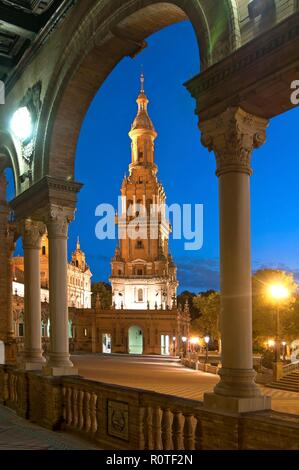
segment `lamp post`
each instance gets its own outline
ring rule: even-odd
[[[174,356],[176,356],[176,338],[177,337],[173,336],[173,348]]]
[[[269,293],[276,306],[276,322],[275,345],[275,353],[274,374],[275,380],[281,379],[282,371],[282,365],[280,355],[280,310],[281,304],[284,300],[288,298],[290,294],[288,290],[284,285],[280,284],[274,284],[269,286]]]
[[[183,336],[185,337],[182,337],[183,347],[183,357],[187,356],[186,355],[186,349],[187,337]]]
[[[207,334],[204,339],[206,346],[206,351],[205,364],[209,363],[208,362],[209,348],[210,338]]]
[[[283,350],[283,363],[285,363],[286,359],[286,343],[287,345],[286,341],[284,341],[282,342]]]

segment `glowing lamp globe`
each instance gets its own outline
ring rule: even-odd
[[[209,344],[210,342],[210,337],[209,336],[205,336],[204,340],[206,344]]]
[[[191,342],[192,345],[196,345],[199,344],[200,341],[198,337],[192,337],[190,342]]]
[[[11,129],[14,134],[22,141],[26,141],[31,137],[33,129],[32,118],[30,113],[27,107],[21,107],[14,113],[11,122]]]
[[[274,299],[279,300],[285,299],[289,297],[289,292],[287,288],[281,284],[274,284],[269,287],[269,292],[270,296]]]

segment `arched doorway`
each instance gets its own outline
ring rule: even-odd
[[[133,326],[129,328],[128,333],[128,348],[129,354],[135,354],[139,355],[143,354],[143,333],[142,329],[138,326]]]

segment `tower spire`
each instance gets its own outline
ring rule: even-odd
[[[145,91],[144,87],[145,79],[143,70],[142,70],[140,78],[141,85],[141,89],[140,90],[143,95]]]

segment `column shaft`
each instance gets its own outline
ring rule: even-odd
[[[237,369],[252,369],[252,320],[251,316],[252,304],[251,275],[250,215],[250,178],[248,174],[235,172],[222,175],[219,179],[220,213],[220,261],[221,283],[221,309],[220,326],[223,340],[222,347],[222,368]]]
[[[76,375],[77,371],[70,360],[69,347],[68,320],[68,310],[67,273],[67,250],[68,226],[73,217],[74,210],[64,208],[59,206],[51,205],[48,213],[45,219],[47,225],[49,242],[49,284],[50,294],[49,298],[50,328],[50,350],[47,364],[44,370],[46,375],[54,375],[58,376],[67,375]]]
[[[200,127],[202,131],[202,142],[210,151],[214,151],[216,155],[219,183],[220,247],[221,307],[220,324],[222,343],[222,367],[220,371],[221,380],[216,386],[213,394],[205,394],[205,406],[209,408],[235,412],[259,410],[269,408],[271,401],[266,397],[262,396],[259,388],[254,381],[255,373],[253,369],[252,332],[251,246],[250,233],[250,196],[251,156],[253,149],[259,147],[265,140],[265,130],[267,126],[267,121],[249,114],[239,108],[230,108],[223,114],[206,122],[200,123]]]
[[[48,365],[52,364],[59,367],[72,366],[69,356],[68,320],[67,289],[67,239],[61,238],[62,239],[49,237],[49,279],[50,293],[49,297],[50,301],[50,329],[51,347],[50,360]]]
[[[45,360],[42,355],[41,326],[41,304],[40,291],[41,287],[40,276],[40,245],[43,226],[37,223],[25,220],[23,230],[24,266],[24,275],[25,291],[24,306],[25,328],[25,348],[23,360],[21,366],[27,370],[41,369]]]

